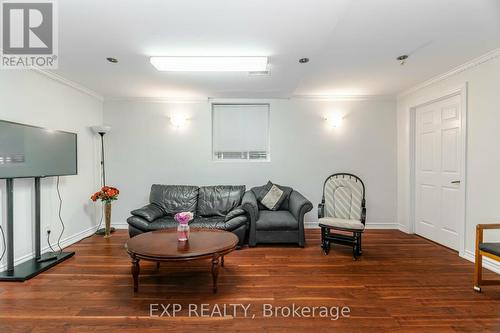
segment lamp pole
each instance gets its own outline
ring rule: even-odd
[[[105,169],[105,159],[104,140],[104,136],[105,132],[99,132],[99,134],[101,138],[101,160],[102,176],[102,180],[103,186],[106,186]]]
[[[105,160],[104,135],[111,129],[109,126],[93,126],[92,129],[95,133],[99,134],[101,139],[101,168],[102,176],[101,178],[103,187],[106,186]],[[97,236],[98,235],[105,235],[105,228],[101,228],[96,231]],[[111,227],[110,232],[114,232],[115,228]],[[102,224],[102,220],[101,218],[101,222]]]

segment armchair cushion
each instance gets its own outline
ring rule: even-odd
[[[280,209],[287,210],[288,208],[288,202],[291,192],[293,191],[292,188],[283,186],[277,184],[273,184],[270,180],[266,185],[255,187],[251,189],[257,199],[258,205],[259,210],[271,209],[265,206],[262,202],[264,198],[268,193],[274,185],[280,190],[283,191],[283,195],[280,198],[279,203],[277,203],[275,207],[271,206],[275,211]]]
[[[260,212],[260,216],[256,223],[256,231],[266,231],[289,230],[297,230],[299,227],[297,219],[288,211],[280,210],[282,211],[270,211],[266,210]]]
[[[145,206],[141,208],[131,211],[132,215],[141,217],[150,222],[151,222],[165,214],[164,210],[156,204],[152,203]]]
[[[275,185],[273,184],[262,199],[261,200],[261,204],[263,205],[270,210],[277,210],[285,199],[286,197],[285,193]]]
[[[339,218],[329,217],[319,218],[319,225],[328,227],[344,229],[359,231],[363,231],[365,229],[365,225],[358,220],[343,219]]]
[[[479,249],[482,251],[498,256],[500,256],[500,243],[480,243],[479,245]]]
[[[205,186],[199,188],[198,206],[197,209],[198,215],[205,216],[224,216],[239,205],[242,197],[245,192],[245,186],[240,186],[220,185],[218,186]]]

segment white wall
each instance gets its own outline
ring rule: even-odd
[[[62,216],[67,228],[62,237],[65,245],[75,241],[95,230],[98,212],[98,208],[89,202],[89,196],[97,189],[99,182],[99,139],[89,130],[88,126],[102,123],[102,102],[97,99],[68,86],[35,72],[20,70],[0,71],[0,119],[34,125],[53,129],[70,131],[78,133],[78,176],[61,177],[60,188],[64,200]],[[20,179],[14,181],[14,215],[15,255],[16,263],[30,258],[34,250],[33,228],[34,224],[33,207],[34,191],[32,179]],[[55,184],[56,178],[42,179],[41,201],[42,219],[42,248],[46,247],[45,226],[52,225],[51,242],[55,244],[61,230],[58,214],[58,201]],[[0,219],[5,231],[6,226],[5,181],[0,180]],[[0,253],[4,250],[0,240]],[[6,265],[6,257],[1,264]]]
[[[121,189],[120,200],[114,204],[113,223],[123,225],[131,210],[140,207],[148,202],[149,189],[152,183],[205,185],[222,184],[244,184],[248,189],[253,186],[265,184],[268,180],[295,188],[312,201],[315,207],[306,217],[306,221],[317,221],[316,205],[320,202],[323,182],[328,175],[342,171],[356,173],[365,181],[367,189],[368,223],[376,227],[396,227],[396,110],[395,101],[374,101],[326,102],[306,100],[275,100],[254,101],[271,103],[271,162],[213,162],[211,156],[211,111],[209,102],[173,103],[118,101],[104,103],[104,122],[113,127],[107,138],[107,160],[109,184],[115,185]],[[345,117],[342,127],[337,129],[328,129],[322,117],[327,113],[344,112]],[[184,130],[175,130],[170,124],[167,116],[183,112],[192,119]]]
[[[499,192],[500,176],[500,56],[473,66],[416,91],[398,98],[398,199],[398,220],[402,230],[408,230],[410,226],[410,127],[409,108],[421,102],[443,94],[464,84],[468,83],[468,113],[467,117],[468,131],[467,144],[466,199],[466,220],[465,251],[462,255],[470,259],[473,254],[475,243],[475,226],[479,223],[489,223],[500,220],[500,196]],[[488,232],[485,239],[500,239],[500,233]]]

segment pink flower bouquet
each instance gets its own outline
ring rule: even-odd
[[[182,212],[175,214],[174,218],[176,222],[180,223],[181,224],[186,224],[193,219],[193,213],[191,212]]]

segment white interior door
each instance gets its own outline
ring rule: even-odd
[[[416,133],[415,198],[415,230],[417,234],[455,250],[459,250],[460,227],[464,218],[464,191],[462,163],[462,148],[463,142],[460,137],[463,136],[461,114],[461,96],[458,95],[416,108]]]

